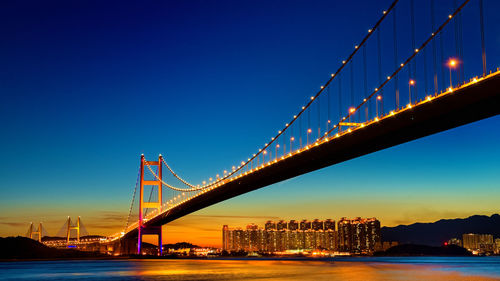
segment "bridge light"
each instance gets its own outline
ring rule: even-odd
[[[314,96],[311,96],[311,100],[314,100]]]
[[[344,64],[347,62],[345,60],[341,62]]]
[[[308,128],[307,133],[311,133],[312,131],[313,130],[309,129]]]
[[[353,113],[357,110],[353,107],[351,107],[349,110],[350,113]]]
[[[458,61],[456,59],[450,58],[448,62],[449,71],[450,77],[450,91],[451,93],[452,85],[452,68],[454,68],[458,65]]]
[[[275,146],[278,148],[281,146],[278,144]]]
[[[306,107],[302,106],[302,110],[306,109],[304,108]]]
[[[381,100],[382,98],[383,97],[379,95],[378,97],[377,95],[377,100]]]
[[[293,141],[294,141],[294,137],[291,137],[290,140]]]
[[[409,82],[409,84],[413,86],[415,83],[416,82],[412,79],[410,79]]]

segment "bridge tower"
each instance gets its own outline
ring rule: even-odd
[[[32,239],[34,235],[38,235],[38,242],[41,242],[42,234],[42,224],[40,221],[39,226],[37,231],[34,231],[33,227],[33,223],[30,224],[29,233],[29,238]]]
[[[139,212],[138,235],[137,254],[141,254],[142,235],[148,234],[157,235],[158,237],[158,254],[162,256],[162,226],[144,226],[144,209],[156,209],[158,214],[161,213],[162,207],[162,157],[160,153],[158,161],[146,161],[144,156],[142,153],[141,157],[140,172],[140,191]],[[158,201],[154,202],[144,201],[144,186],[157,186],[157,195]],[[144,175],[145,165],[158,167],[157,176],[159,177],[152,180],[145,180]]]
[[[69,245],[70,239],[71,230],[77,230],[77,242],[80,242],[80,217],[78,217],[76,226],[72,226],[71,224],[71,220],[69,216],[68,215],[67,228],[67,245]]]

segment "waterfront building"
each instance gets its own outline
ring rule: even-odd
[[[231,229],[226,225],[223,226],[222,233],[222,247],[224,251],[271,252],[281,252],[289,250],[301,250],[310,251],[319,250],[336,251],[358,253],[371,253],[375,250],[376,245],[380,245],[380,222],[374,218],[363,219],[359,218],[351,219],[343,218],[338,222],[337,231],[335,221],[330,219],[324,221],[317,219],[313,221],[303,220],[299,222],[294,220],[288,222],[281,220],[277,222],[269,221],[265,223],[264,228],[260,228],[255,224],[248,224],[244,230],[240,228]]]
[[[290,220],[288,224],[288,229],[291,231],[295,231],[299,229],[299,224],[298,222],[294,220]]]
[[[493,253],[495,249],[493,238],[492,234],[477,234],[470,233],[466,234],[463,234],[462,238],[463,242],[463,247],[475,254],[480,254]]]

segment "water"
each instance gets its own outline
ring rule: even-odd
[[[364,280],[445,280],[450,281],[473,280],[500,280],[500,257],[444,257],[394,258],[338,258],[327,260],[291,260],[277,259],[271,260],[253,259],[237,259],[225,260],[221,259],[193,260],[87,260],[53,261],[0,262],[0,280],[216,280],[267,280],[271,281],[284,280]]]

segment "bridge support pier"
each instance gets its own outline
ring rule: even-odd
[[[160,153],[158,161],[146,161],[144,155],[141,155],[140,176],[140,190],[139,213],[138,233],[137,254],[140,255],[142,254],[141,248],[142,244],[142,235],[152,234],[158,236],[158,255],[162,256],[162,230],[161,226],[150,226],[144,225],[145,221],[143,215],[144,209],[156,209],[156,213],[160,215],[162,208],[162,157]],[[144,185],[155,187],[157,187],[157,202],[144,201]],[[144,165],[153,166],[158,166],[157,177],[153,180],[144,180]]]

